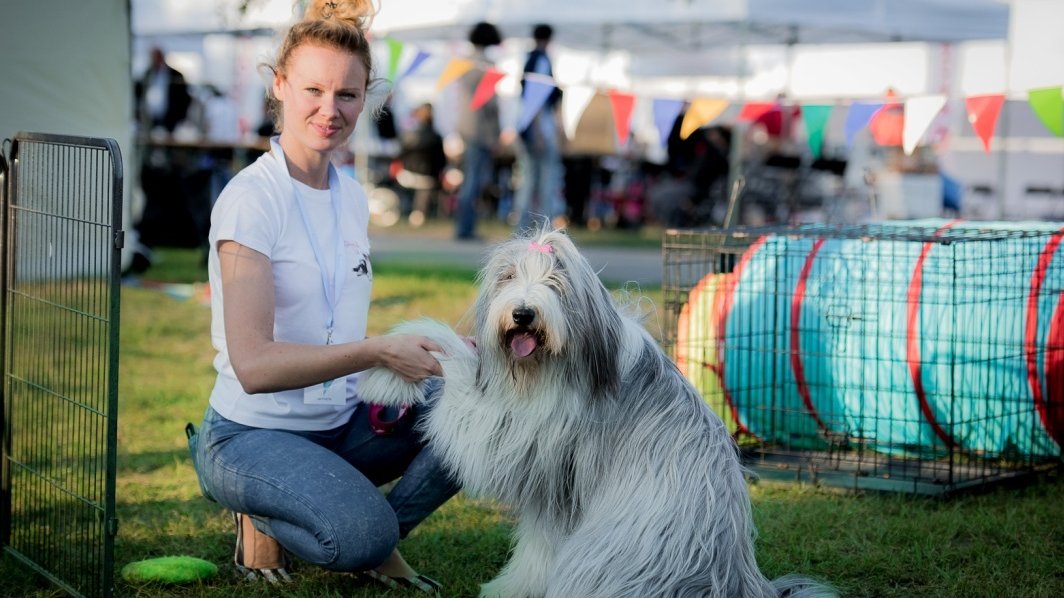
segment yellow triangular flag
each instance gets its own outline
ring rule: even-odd
[[[682,121],[680,135],[682,139],[686,139],[698,129],[716,119],[729,105],[729,101],[721,99],[695,98],[691,103]]]
[[[460,58],[453,58],[448,62],[436,83],[436,90],[439,91],[468,72],[475,66],[472,60]]]

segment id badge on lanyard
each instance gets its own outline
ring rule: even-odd
[[[303,200],[293,183],[293,191],[309,242],[321,274],[322,284],[328,308],[328,320],[325,324],[325,345],[331,344],[334,324],[334,317],[346,272],[346,263],[341,225],[340,192],[340,182],[334,167],[329,164],[329,184],[331,200],[334,213],[333,223],[335,227],[335,249],[334,276],[330,277],[317,237],[312,228]],[[347,396],[347,377],[343,376],[338,378],[304,388],[304,403],[310,405],[345,405]],[[283,157],[280,147],[275,147],[276,151]]]
[[[309,387],[304,388],[304,403],[310,405],[336,405],[341,406],[346,403],[346,377],[342,377],[329,381]]]

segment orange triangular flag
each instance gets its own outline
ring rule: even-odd
[[[696,98],[691,103],[682,121],[680,135],[682,139],[686,139],[698,129],[714,120],[726,109],[729,104],[727,100],[720,99],[700,98]]]
[[[460,58],[454,58],[449,61],[437,81],[436,86],[437,91],[441,90],[445,87],[465,74],[473,68],[474,64],[472,60]]]
[[[992,94],[988,95],[971,96],[966,99],[966,107],[969,121],[983,143],[985,152],[990,153],[990,140],[994,132],[1005,98],[1004,94]]]
[[[505,73],[494,68],[489,67],[485,72],[478,85],[470,102],[469,107],[470,111],[476,111],[494,96],[496,85],[505,75]]]
[[[623,145],[628,139],[630,131],[630,121],[634,105],[635,95],[614,90],[609,90],[608,95],[613,111],[613,116],[619,143]]]

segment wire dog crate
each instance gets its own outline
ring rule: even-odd
[[[923,220],[869,225],[668,230],[664,242],[665,345],[680,368],[738,438],[746,464],[762,477],[814,482],[851,488],[941,494],[1015,479],[1060,465],[1064,440],[1064,246],[1064,223],[1001,223]]]
[[[117,533],[116,498],[119,316],[120,308],[120,253],[122,246],[122,159],[115,140],[19,132],[11,144],[7,184],[0,213],[3,244],[0,263],[0,362],[3,374],[0,393],[0,549],[71,595],[108,598],[114,594],[114,541]]]

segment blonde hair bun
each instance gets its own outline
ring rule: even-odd
[[[304,13],[303,21],[324,20],[333,20],[350,22],[364,31],[368,30],[371,23],[378,10],[372,0],[310,0]]]

